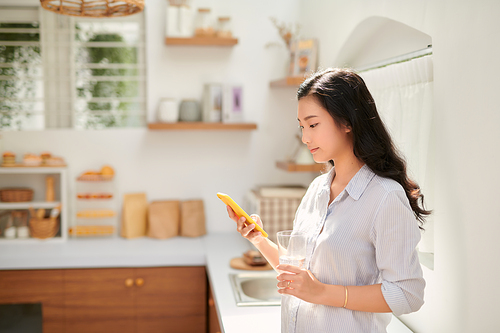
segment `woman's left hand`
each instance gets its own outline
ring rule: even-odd
[[[278,281],[278,293],[285,295],[292,295],[298,298],[311,303],[320,304],[321,302],[321,298],[324,293],[326,285],[317,280],[313,274],[308,270],[299,268],[300,267],[289,265],[283,265],[281,264],[276,267],[281,273],[277,277]]]

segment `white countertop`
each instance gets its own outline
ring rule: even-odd
[[[165,240],[159,240],[147,237],[132,239],[125,239],[117,237],[104,239],[71,239],[65,242],[28,242],[24,245],[21,241],[13,243],[6,241],[0,243],[0,269],[42,269],[75,268],[134,267],[189,266],[206,266],[206,258],[203,237],[197,238],[177,237]]]
[[[71,239],[66,242],[57,243],[39,242],[26,244],[5,242],[0,243],[0,269],[49,269],[72,268],[134,267],[191,266],[206,266],[210,282],[212,287],[223,332],[228,333],[275,333],[280,332],[280,306],[237,307],[229,278],[229,273],[241,273],[242,271],[230,268],[229,263],[232,258],[241,256],[251,245],[236,232],[224,234],[213,234],[196,238],[177,237],[165,240],[158,240],[146,237],[128,240],[120,238],[104,239]],[[406,333],[411,332],[394,316],[388,328],[388,333]],[[273,271],[262,271],[266,274]]]

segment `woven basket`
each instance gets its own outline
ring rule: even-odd
[[[140,12],[144,9],[144,0],[40,0],[42,7],[48,10],[59,14],[83,17],[93,17],[97,18],[104,17],[115,17],[131,15]]]
[[[39,219],[35,218],[31,218],[29,223],[30,231],[32,237],[42,239],[51,238],[55,236],[59,230],[59,220],[56,218]]]
[[[5,188],[0,190],[0,201],[5,202],[23,202],[32,201],[33,197],[33,190],[28,188]]]

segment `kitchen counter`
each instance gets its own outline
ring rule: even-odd
[[[11,243],[7,241],[0,242],[0,269],[44,269],[77,268],[144,267],[181,266],[206,266],[206,259],[203,238],[195,238],[177,237],[165,240],[160,240],[149,238],[124,239],[116,237],[104,239],[71,239],[65,242],[49,243],[41,241],[36,243],[31,242],[24,244],[20,242]]]
[[[224,333],[273,333],[280,332],[280,306],[237,307],[235,301],[229,277],[229,273],[241,273],[242,271],[230,268],[229,263],[232,258],[240,256],[250,248],[250,243],[235,232],[224,234],[213,234],[196,238],[177,237],[165,240],[158,240],[145,237],[128,240],[120,238],[104,239],[71,239],[66,242],[56,243],[49,243],[43,242],[22,244],[18,242],[14,243],[4,242],[0,243],[0,269],[45,269],[123,267],[203,266],[207,266],[207,272],[217,306],[218,317]],[[394,316],[388,328],[388,333],[406,333],[411,332]],[[261,271],[265,274],[273,271]]]

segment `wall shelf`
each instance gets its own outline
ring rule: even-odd
[[[207,46],[233,46],[238,43],[238,39],[234,38],[205,37],[195,37],[185,38],[169,37],[165,37],[165,45],[176,45]]]
[[[288,172],[318,172],[325,171],[326,167],[324,163],[318,164],[294,164],[296,163],[278,161],[277,163],[276,161],[276,166],[280,169],[282,169]]]
[[[257,124],[253,123],[224,123],[218,122],[214,123],[204,122],[179,122],[175,123],[148,123],[148,129],[153,130],[253,130],[257,129]]]
[[[300,76],[296,77],[288,77],[270,82],[270,87],[297,87],[307,78]]]

